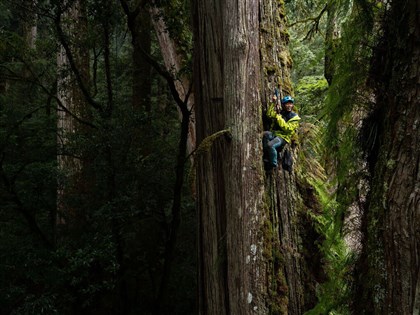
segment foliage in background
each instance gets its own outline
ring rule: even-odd
[[[324,138],[326,167],[335,173],[333,201],[325,204],[327,210],[326,223],[321,221],[320,227],[326,232],[326,241],[322,246],[326,255],[329,280],[321,286],[319,299],[319,303],[309,314],[350,314],[354,297],[359,294],[354,291],[354,271],[358,252],[349,253],[349,244],[344,244],[343,239],[348,231],[344,228],[346,218],[352,215],[349,211],[356,205],[359,211],[363,211],[363,204],[368,188],[364,183],[367,175],[366,164],[363,159],[362,147],[371,140],[361,137],[363,120],[369,112],[372,104],[371,92],[367,86],[367,81],[372,53],[371,47],[375,45],[377,34],[374,21],[381,12],[380,8],[370,1],[359,0],[354,2],[350,19],[345,23],[342,36],[335,54],[336,71],[331,85],[329,89],[324,113],[327,124]]]
[[[305,120],[315,123],[316,121],[320,119],[323,113],[328,88],[328,84],[326,80],[323,76],[305,76],[301,78],[297,83],[295,92],[298,103],[299,114],[305,118]]]
[[[60,108],[56,102],[58,74],[56,64],[58,42],[51,17],[56,13],[58,2],[39,2],[36,48],[27,47],[22,31],[19,16],[27,8],[23,0],[18,3],[2,0],[0,14],[0,123],[0,225],[0,314],[90,314],[119,313],[122,301],[129,314],[147,314],[152,312],[163,261],[164,244],[167,236],[172,204],[175,168],[179,137],[179,123],[178,114],[164,81],[155,73],[149,78],[152,83],[151,112],[131,107],[131,45],[121,10],[115,5],[112,13],[100,9],[107,5],[106,1],[88,1],[89,45],[91,60],[92,94],[99,103],[106,103],[109,99],[105,77],[103,24],[110,23],[110,66],[114,109],[106,121],[100,113],[94,111],[90,122],[92,126],[71,136],[63,154],[78,156],[83,151],[90,181],[85,194],[71,195],[65,202],[77,211],[78,216],[66,215],[66,224],[56,224],[57,179],[67,180],[66,174],[57,170],[57,112]],[[195,249],[195,213],[188,189],[184,189],[185,200],[182,206],[182,222],[170,286],[170,294],[163,308],[174,314],[193,313],[195,308],[196,274]],[[127,293],[124,302],[119,294],[123,285]],[[110,179],[116,184],[110,195]],[[119,256],[120,245],[123,251],[123,258]],[[121,240],[119,245],[116,236]]]
[[[324,48],[322,34],[326,21],[323,17],[318,20],[317,28],[320,32],[312,32],[315,21],[310,17],[316,17],[318,12],[332,1],[307,2],[289,1],[290,14],[292,18],[292,35],[291,47],[294,60],[294,79],[297,83],[295,91],[298,106],[303,119],[300,130],[300,151],[297,164],[297,175],[301,182],[307,180],[316,189],[324,209],[322,214],[313,214],[318,231],[326,239],[319,245],[324,257],[324,267],[327,277],[326,281],[320,285],[318,293],[319,302],[308,314],[350,314],[352,296],[353,274],[356,257],[345,242],[346,235],[345,220],[349,215],[349,209],[356,204],[362,208],[367,186],[363,185],[366,172],[358,139],[369,143],[370,139],[360,139],[361,123],[370,109],[370,92],[366,87],[371,55],[371,48],[375,43],[374,19],[381,11],[380,7],[368,1],[355,1],[349,8],[349,2],[335,1],[339,6],[338,22],[344,25],[334,56],[335,71],[331,86],[328,87],[322,73],[323,67]],[[329,176],[327,180],[324,166]],[[305,10],[296,10],[302,6]],[[349,18],[348,13],[351,7],[351,14]],[[306,12],[301,17],[299,12]]]
[[[319,76],[323,75],[324,50],[323,49],[323,38],[317,33],[315,38],[311,40],[305,40],[303,33],[295,27],[290,27],[290,43],[289,47],[293,61],[292,76],[292,80],[295,84],[304,77]]]
[[[350,309],[352,276],[352,267],[354,263],[355,256],[343,239],[341,228],[341,222],[337,221],[337,216],[336,216],[338,205],[325,182],[319,181],[313,184],[316,189],[323,210],[322,214],[312,214],[318,233],[323,236],[323,242],[318,246],[323,255],[323,268],[327,278],[318,286],[317,291],[318,303],[314,308],[305,313],[305,315],[321,315],[325,314],[344,315],[351,315]]]
[[[367,81],[372,53],[371,49],[377,39],[377,31],[374,23],[375,15],[381,14],[377,6],[369,1],[360,0],[354,2],[351,19],[347,22],[343,31],[343,36],[336,54],[336,74],[328,93],[325,114],[328,118],[328,123],[325,135],[326,149],[326,154],[330,159],[331,167],[336,171],[337,185],[337,201],[340,207],[338,214],[344,216],[350,205],[361,196],[359,185],[354,183],[360,183],[366,175],[366,167],[363,161],[362,148],[369,139],[364,139],[359,136],[362,130],[362,122],[369,112],[373,102],[371,90],[367,86]]]

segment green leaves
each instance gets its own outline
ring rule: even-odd
[[[316,189],[324,211],[320,214],[310,214],[316,223],[315,227],[319,233],[323,236],[324,241],[318,246],[323,255],[323,267],[327,277],[326,281],[320,284],[317,291],[318,303],[314,308],[305,313],[305,315],[323,315],[327,314],[346,315],[350,315],[350,298],[352,278],[352,269],[354,265],[355,255],[350,250],[344,240],[341,230],[342,223],[339,210],[340,206],[335,199],[335,195],[330,193],[327,189],[324,181],[311,182]]]
[[[326,80],[323,76],[303,76],[298,82],[296,86],[296,98],[297,106],[299,110],[299,114],[310,120],[308,121],[314,122],[321,117],[324,110],[325,101],[326,95],[328,88],[328,84]]]

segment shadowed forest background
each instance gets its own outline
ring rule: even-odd
[[[0,0],[0,314],[236,314],[335,314],[418,314],[420,309],[420,200],[419,196],[420,88],[420,8],[417,0],[327,0],[245,1],[244,7],[232,0],[117,0]],[[290,146],[294,161],[291,173],[280,168],[270,175],[263,170],[261,136],[268,127],[265,112],[275,90],[295,98],[295,110],[303,120]]]

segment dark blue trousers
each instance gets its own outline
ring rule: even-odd
[[[268,131],[264,131],[263,137],[263,141],[264,159],[268,160],[268,162],[269,166],[273,167],[277,167],[278,154],[277,152],[281,151],[284,146],[285,146],[286,142],[283,138],[275,136],[272,132]]]

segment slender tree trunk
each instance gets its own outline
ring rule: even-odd
[[[165,65],[167,71],[173,74],[174,78],[176,78],[175,83],[176,89],[179,96],[182,100],[188,98],[187,106],[190,112],[190,116],[188,128],[189,129],[188,133],[187,152],[190,153],[196,148],[196,136],[194,100],[194,95],[192,91],[192,83],[190,77],[186,74],[181,72],[182,68],[182,60],[187,58],[185,56],[181,56],[177,43],[171,38],[169,32],[165,29],[167,28],[161,10],[155,7],[151,7],[149,11],[154,29],[159,43],[160,49]],[[179,110],[180,119],[182,122],[183,116],[181,110]]]
[[[175,253],[179,229],[181,223],[182,193],[185,174],[185,159],[187,150],[188,134],[190,118],[189,112],[187,108],[187,103],[179,104],[183,115],[181,123],[180,138],[178,146],[178,150],[174,188],[172,210],[171,208],[172,220],[169,229],[168,237],[165,245],[163,271],[162,272],[160,284],[158,288],[154,312],[153,314],[162,314],[163,304],[168,293],[168,289]]]
[[[142,56],[141,50],[148,54],[151,52],[151,23],[149,14],[143,9],[134,20],[134,31],[138,34],[133,37],[133,95],[132,97],[133,107],[137,108],[142,106],[146,112],[150,112],[151,108],[150,93],[151,95],[151,78],[152,68],[149,62]]]
[[[187,100],[187,107],[190,112],[188,135],[187,150],[188,154],[192,153],[195,148],[196,144],[194,97],[192,90],[192,83],[189,77],[185,74],[181,74],[182,66],[182,60],[187,57],[180,55],[177,44],[170,36],[165,23],[163,12],[158,8],[152,5],[146,13],[143,8],[138,7],[134,10],[130,9],[128,2],[124,0],[120,0],[122,6],[127,16],[128,24],[132,37],[134,50],[133,55],[135,66],[133,79],[138,82],[133,84],[133,104],[140,102],[145,103],[145,109],[149,112],[150,100],[145,94],[150,88],[150,79],[147,75],[151,69],[150,61],[145,58],[150,52],[150,33],[146,34],[144,28],[150,23],[154,27],[167,73],[171,74],[175,84],[175,90],[181,100]],[[183,119],[183,112],[178,108],[179,117],[181,122]],[[136,77],[136,73],[140,74],[141,71],[142,78]],[[145,43],[142,38],[146,39]]]

